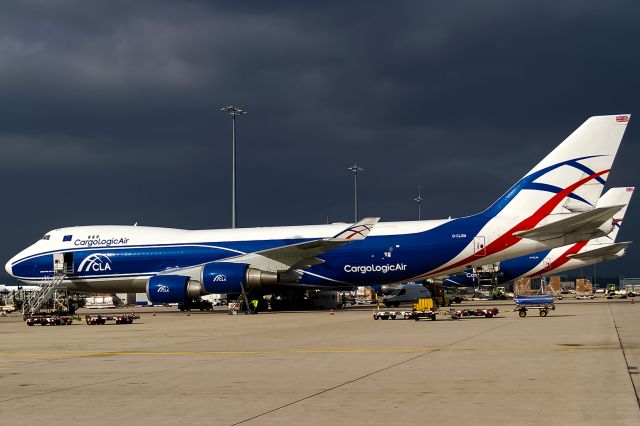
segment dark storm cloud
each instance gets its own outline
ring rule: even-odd
[[[640,6],[634,1],[499,1],[427,2],[300,2],[112,1],[4,2],[0,7],[0,176],[4,184],[3,245],[0,254],[5,259],[49,228],[76,224],[141,222],[150,225],[196,228],[229,225],[230,120],[217,110],[225,104],[238,104],[250,112],[239,121],[239,221],[242,226],[313,223],[352,219],[352,177],[344,170],[356,161],[367,170],[361,175],[361,213],[393,220],[412,219],[416,213],[414,199],[419,183],[423,188],[425,218],[466,215],[483,209],[590,115],[638,112],[640,57],[635,54]],[[609,184],[634,185],[638,182],[632,158],[640,158],[640,145],[632,122],[625,138]],[[640,234],[633,202],[620,237],[629,240]],[[635,248],[625,259],[602,268],[633,274]]]

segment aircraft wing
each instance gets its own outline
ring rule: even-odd
[[[559,238],[571,232],[595,230],[608,220],[612,218],[625,205],[615,205],[617,206],[599,207],[586,212],[582,213],[525,231],[520,231],[513,233],[514,236],[541,241],[552,239]]]
[[[365,218],[354,224],[332,237],[272,248],[223,260],[227,262],[246,263],[256,268],[267,271],[276,271],[302,269],[325,262],[315,256],[322,254],[355,241],[365,239],[380,218]]]
[[[566,256],[572,259],[585,260],[593,259],[604,256],[615,256],[619,252],[624,249],[631,244],[631,241],[609,244],[608,244],[603,247],[588,251],[570,255]]]

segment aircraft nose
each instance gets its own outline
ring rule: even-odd
[[[13,276],[11,262],[11,260],[9,260],[5,265],[5,271],[11,276]]]

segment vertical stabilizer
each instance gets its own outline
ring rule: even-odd
[[[615,242],[629,203],[634,192],[635,187],[621,187],[619,188],[612,188],[605,193],[600,199],[597,204],[597,207],[606,207],[618,205],[625,205],[613,217],[613,230],[608,235],[592,240],[590,244],[599,244]]]
[[[540,162],[489,208],[485,213],[495,215],[502,214],[520,217],[526,217],[534,214],[542,218],[552,213],[587,211],[594,208],[601,194],[630,117],[627,113],[621,115],[596,116],[588,119]]]

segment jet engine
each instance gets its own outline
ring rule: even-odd
[[[154,304],[177,303],[183,303],[187,300],[213,293],[241,293],[243,285],[245,290],[261,286],[278,284],[283,282],[296,283],[298,275],[294,274],[270,272],[250,267],[246,264],[237,263],[211,262],[198,267],[184,270],[185,275],[157,275],[150,278],[147,283],[146,290],[149,300]]]
[[[150,278],[147,283],[146,293],[149,300],[154,304],[176,303],[184,302],[187,296],[187,288],[189,281],[189,277],[177,275],[157,275]]]

